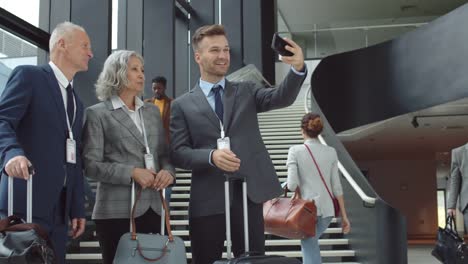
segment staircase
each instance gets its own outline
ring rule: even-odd
[[[261,133],[265,144],[269,152],[281,182],[285,182],[287,175],[286,162],[289,146],[303,143],[300,131],[300,121],[304,113],[304,105],[303,100],[304,96],[300,95],[295,103],[291,106],[287,108],[272,111],[258,115]],[[188,202],[190,190],[191,176],[190,171],[183,171],[179,170],[177,174],[177,185],[173,189],[171,204],[171,222],[173,230],[173,234],[184,239],[187,250],[187,257],[190,263],[191,258],[190,247],[190,241],[188,238]],[[355,252],[350,249],[348,240],[343,235],[337,219],[333,219],[332,223],[326,231],[319,241],[320,245],[322,258],[324,263],[346,263],[355,264]],[[81,241],[75,241],[70,244],[67,256],[67,263],[101,263],[101,258],[99,245],[95,238],[94,225],[91,220],[89,222],[86,233]],[[299,258],[302,257],[300,249],[300,240],[290,240],[266,234],[266,254],[273,254]],[[96,183],[91,183],[94,187]]]

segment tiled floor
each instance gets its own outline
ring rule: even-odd
[[[431,255],[432,245],[408,245],[408,264],[439,264],[440,262]]]

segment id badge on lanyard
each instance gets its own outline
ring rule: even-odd
[[[150,153],[146,153],[144,156],[145,163],[145,167],[146,169],[155,171],[154,158],[152,154]]]
[[[66,140],[66,162],[72,164],[76,164],[76,141],[75,141],[73,136],[72,127],[70,123],[69,118],[67,111],[65,111],[67,127],[68,129],[68,137]],[[76,121],[75,120],[75,117],[74,115],[72,122]]]
[[[222,149],[226,149],[230,150],[230,141],[229,137],[225,137],[225,134],[223,126],[220,120],[221,137],[217,139],[217,149],[221,150]]]
[[[70,130],[69,134],[69,138],[66,139],[66,159],[67,163],[74,164],[76,164],[76,142],[73,138],[73,134]]]
[[[149,170],[155,171],[155,168],[154,157],[150,150],[148,143],[146,131],[145,127],[144,122],[143,116],[140,109],[138,112],[141,120],[143,134],[145,142],[146,152],[146,153],[144,156],[145,168]]]

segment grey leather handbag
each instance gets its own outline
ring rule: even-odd
[[[137,197],[134,202],[131,214],[131,232],[125,234],[120,238],[116,253],[114,260],[114,264],[125,264],[132,263],[136,264],[143,263],[187,264],[185,246],[183,241],[180,237],[173,237],[170,225],[170,218],[169,211],[161,191],[159,191],[165,215],[161,221],[165,221],[168,236],[157,234],[146,234],[136,233],[135,220],[134,215],[136,206],[141,196],[141,189],[139,189],[137,193]]]

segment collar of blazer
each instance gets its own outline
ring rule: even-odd
[[[122,124],[122,126],[126,128],[138,141],[141,145],[145,146],[145,144],[144,139],[142,134],[138,129],[133,121],[123,108],[115,109],[114,111],[114,108],[110,99],[103,102],[111,113],[112,117]],[[148,120],[148,117],[146,111],[147,107],[148,106],[144,105],[141,107],[144,120]]]
[[[223,120],[225,121],[223,125],[226,134],[231,124],[233,112],[235,104],[237,98],[236,97],[238,89],[238,85],[230,82],[226,79],[224,90],[223,99],[224,113]],[[195,105],[199,108],[200,112],[204,114],[219,131],[220,129],[219,124],[219,120],[213,110],[209,104],[205,95],[197,82],[197,83],[194,87],[190,92],[193,96],[192,99]]]
[[[61,121],[59,122],[53,122],[55,123],[59,126],[58,128],[64,131],[64,134],[66,134],[68,130],[67,124],[66,122],[65,107],[64,105],[62,96],[58,82],[54,74],[52,69],[49,64],[47,64],[40,67],[47,73],[47,78],[48,82],[47,86],[55,102],[55,104],[57,108],[57,114],[58,114]],[[79,113],[78,104],[78,100],[76,99],[77,103],[76,115],[80,114]]]

